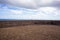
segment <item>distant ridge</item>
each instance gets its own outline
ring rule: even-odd
[[[35,19],[0,19],[0,21],[8,21],[13,20],[11,21],[16,20],[33,20]],[[47,20],[46,21],[51,21],[60,21],[60,20]],[[40,20],[44,22],[45,20]],[[39,21],[38,19],[35,20],[38,20]]]

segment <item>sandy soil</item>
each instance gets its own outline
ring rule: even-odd
[[[12,27],[4,28],[0,28],[0,40],[60,40],[60,26],[52,25],[29,25],[27,26],[22,26]]]

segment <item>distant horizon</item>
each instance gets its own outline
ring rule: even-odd
[[[39,20],[37,19],[0,19],[0,21],[9,20]],[[49,20],[52,21],[60,21],[60,20]],[[42,19],[41,21],[43,21]],[[47,19],[47,21],[48,21],[48,20]]]

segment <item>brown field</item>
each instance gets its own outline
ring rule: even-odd
[[[0,21],[0,28],[11,27],[20,26],[33,25],[56,25],[60,26],[60,20],[6,20],[4,21]]]
[[[52,25],[28,25],[26,26],[20,26],[12,27],[4,28],[0,28],[0,40],[60,40],[60,26]]]
[[[11,21],[7,20],[5,21],[0,21],[0,40],[60,40],[60,21],[55,21],[57,20],[53,21],[55,20],[24,20],[26,21],[22,20],[9,20]]]

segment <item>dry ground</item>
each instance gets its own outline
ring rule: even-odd
[[[0,40],[60,40],[60,26],[50,25],[30,25],[28,26],[22,26],[14,27],[4,28],[0,28]]]

